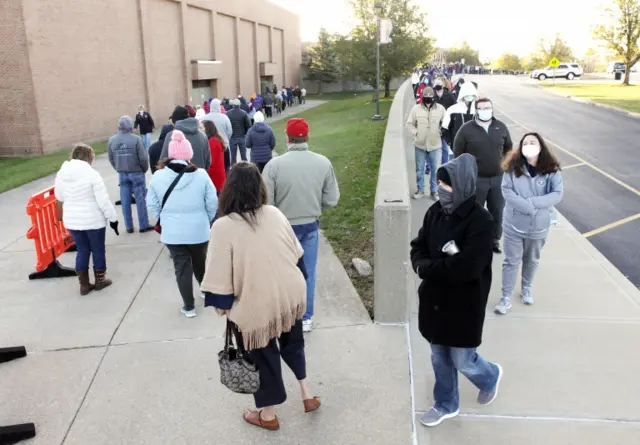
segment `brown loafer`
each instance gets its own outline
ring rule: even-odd
[[[317,397],[313,397],[312,399],[308,399],[304,400],[303,401],[305,412],[306,413],[308,413],[316,410],[321,407],[321,402],[319,398]]]
[[[273,420],[266,420],[262,419],[262,410],[258,411],[252,410],[246,410],[243,415],[243,419],[250,424],[266,430],[273,431],[279,430],[280,425],[276,416]]]

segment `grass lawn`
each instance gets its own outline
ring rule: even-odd
[[[327,104],[314,108],[299,115],[307,120],[310,126],[310,149],[327,156],[333,164],[341,192],[341,198],[337,207],[324,212],[321,227],[348,273],[367,309],[372,313],[373,305],[373,277],[360,277],[351,265],[352,258],[357,257],[365,259],[373,265],[373,212],[380,158],[387,121],[372,122],[371,118],[375,113],[375,103],[371,103],[372,92],[349,94],[323,95],[321,99],[330,100]],[[286,150],[284,139],[285,120],[273,123],[273,129],[277,139],[276,151],[283,154]],[[381,100],[381,114],[387,116],[391,105],[391,99]]]
[[[4,173],[0,177],[0,194],[14,188],[57,172],[63,162],[69,159],[71,149],[65,149],[52,154],[42,156],[20,157],[0,157],[0,170]],[[98,155],[107,151],[107,141],[90,144]]]
[[[628,86],[617,84],[602,84],[580,83],[553,86],[548,84],[544,84],[545,87],[555,91],[575,97],[584,99],[607,105],[618,107],[633,112],[640,112],[640,86],[633,85]]]

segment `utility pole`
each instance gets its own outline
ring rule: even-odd
[[[379,1],[374,2],[374,7],[376,11],[377,32],[376,33],[376,113],[371,120],[381,120],[385,119],[380,115],[380,36],[381,31],[380,20],[380,13],[384,5]]]

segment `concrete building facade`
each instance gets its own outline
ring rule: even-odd
[[[145,104],[159,125],[166,121],[175,105],[200,104],[211,96],[232,97],[240,93],[247,96],[267,85],[294,85],[298,83],[301,58],[300,28],[298,15],[265,0],[2,0],[0,4],[0,110],[0,155],[42,154],[82,141],[101,140],[115,131],[118,116],[125,114],[134,115],[139,104]]]

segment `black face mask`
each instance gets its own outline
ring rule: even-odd
[[[443,86],[441,85],[437,85],[433,88],[437,91],[439,91],[443,89]]]
[[[428,105],[429,105],[433,104],[434,100],[434,98],[432,97],[423,97],[423,104]]]

